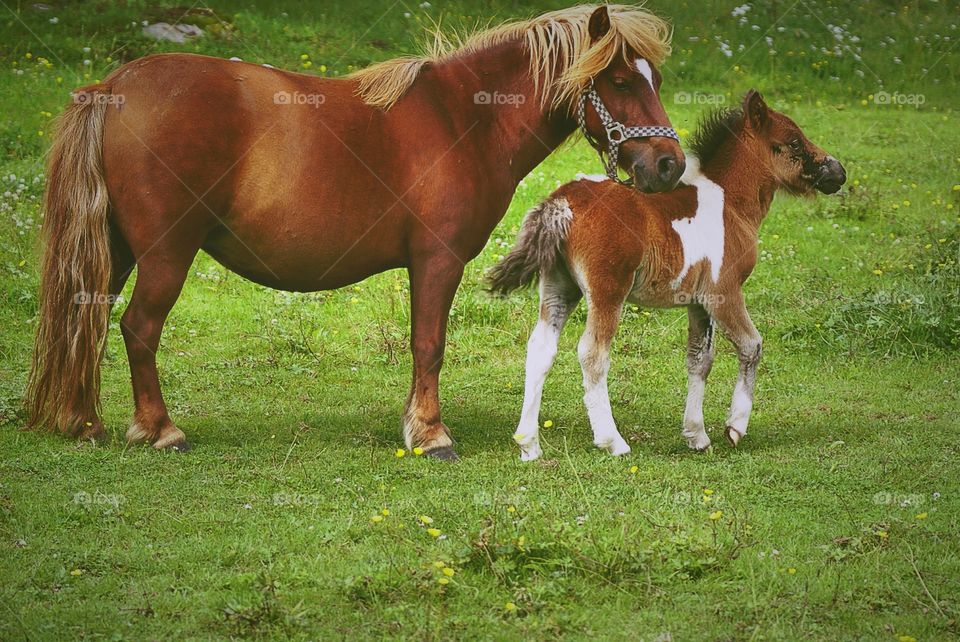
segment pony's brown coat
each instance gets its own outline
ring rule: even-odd
[[[638,76],[632,58],[640,46],[659,56],[666,52],[666,27],[646,12],[622,7],[605,20],[606,8],[588,8],[470,38],[463,49],[421,64],[391,63],[391,67],[345,79],[326,79],[246,63],[184,54],[153,55],[124,65],[101,84],[78,91],[89,99],[66,108],[52,153],[43,236],[46,241],[39,329],[28,397],[32,423],[90,437],[104,434],[98,414],[98,366],[107,329],[108,304],[76,308],[72,298],[87,290],[97,300],[119,292],[135,265],[138,279],[121,324],[130,365],[136,411],[127,439],[182,448],[185,437],[169,417],[160,388],[155,359],[165,319],[177,299],[196,253],[203,249],[228,268],[262,285],[300,291],[337,288],[390,268],[406,267],[411,279],[413,382],[404,415],[406,443],[453,457],[449,432],[441,420],[438,390],[448,313],[466,262],[478,254],[507,207],[518,182],[577,128],[568,109],[550,106],[572,86],[556,75],[552,86],[537,85],[530,68],[597,70],[594,61],[619,51],[597,75],[598,89],[614,116],[625,123],[670,125],[656,91],[614,92],[606,75]],[[631,172],[666,153],[682,163],[680,148],[668,138],[625,143],[621,167]],[[478,92],[499,92],[527,98],[506,106],[476,101]],[[525,36],[531,28],[539,45],[560,47],[531,57]],[[606,140],[594,114],[587,124],[592,134]],[[565,68],[562,57],[576,49],[580,62]]]

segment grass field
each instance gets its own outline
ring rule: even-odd
[[[579,171],[598,172],[598,160],[583,142],[564,147],[528,176],[483,254],[469,265],[453,310],[442,389],[445,419],[455,432],[462,461],[455,465],[395,453],[411,368],[407,276],[395,271],[337,291],[297,296],[254,286],[201,255],[164,333],[159,363],[170,412],[197,448],[184,456],[121,445],[132,410],[129,376],[115,309],[104,372],[104,413],[114,443],[82,448],[52,435],[23,432],[21,402],[36,311],[39,204],[51,118],[67,103],[69,89],[102,77],[124,61],[153,51],[185,49],[333,76],[413,49],[426,24],[441,17],[451,27],[529,15],[561,5],[477,0],[433,3],[356,1],[351,3],[211,2],[220,21],[207,22],[208,35],[193,45],[158,45],[140,35],[140,21],[182,16],[186,6],[98,2],[0,5],[0,639],[417,638],[708,640],[956,640],[960,610],[960,402],[960,116],[955,107],[960,66],[957,2],[662,2],[650,3],[676,25],[674,54],[664,69],[663,99],[676,127],[691,131],[706,104],[729,103],[754,86],[846,166],[849,182],[838,196],[801,201],[780,196],[762,230],[761,260],[746,288],[748,306],[766,342],[750,433],[735,451],[719,438],[737,367],[730,346],[722,344],[705,401],[714,447],[704,454],[689,452],[679,434],[686,384],[684,312],[628,309],[616,343],[610,382],[614,414],[634,453],[615,460],[594,449],[582,402],[575,344],[584,320],[580,310],[565,334],[544,398],[544,460],[524,466],[510,437],[519,414],[526,338],[537,314],[533,292],[498,301],[482,292],[482,273],[510,248],[524,211]]]

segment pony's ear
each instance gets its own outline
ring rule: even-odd
[[[601,5],[594,10],[590,17],[588,25],[588,31],[593,43],[607,34],[610,28],[610,21],[607,6]]]
[[[743,111],[745,115],[747,124],[753,129],[758,131],[765,127],[769,119],[768,108],[761,94],[756,89],[751,89],[746,95],[743,102]]]

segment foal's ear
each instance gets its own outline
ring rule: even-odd
[[[744,98],[743,105],[743,110],[746,116],[746,121],[751,128],[757,131],[761,130],[766,125],[769,120],[768,108],[761,94],[756,89],[751,89]]]
[[[607,6],[601,5],[594,10],[589,20],[588,27],[588,31],[593,43],[607,34],[610,28],[610,21]]]

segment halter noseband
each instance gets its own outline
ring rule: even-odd
[[[664,137],[671,138],[679,142],[679,136],[673,128],[668,126],[626,126],[613,119],[597,93],[591,79],[590,85],[583,92],[580,99],[577,116],[580,128],[584,136],[597,151],[604,166],[608,177],[612,180],[625,185],[632,185],[632,179],[621,180],[617,172],[618,151],[621,144],[631,138]],[[585,109],[588,98],[593,106],[605,129],[608,141],[607,149],[605,154],[600,142],[587,131],[585,116]]]

